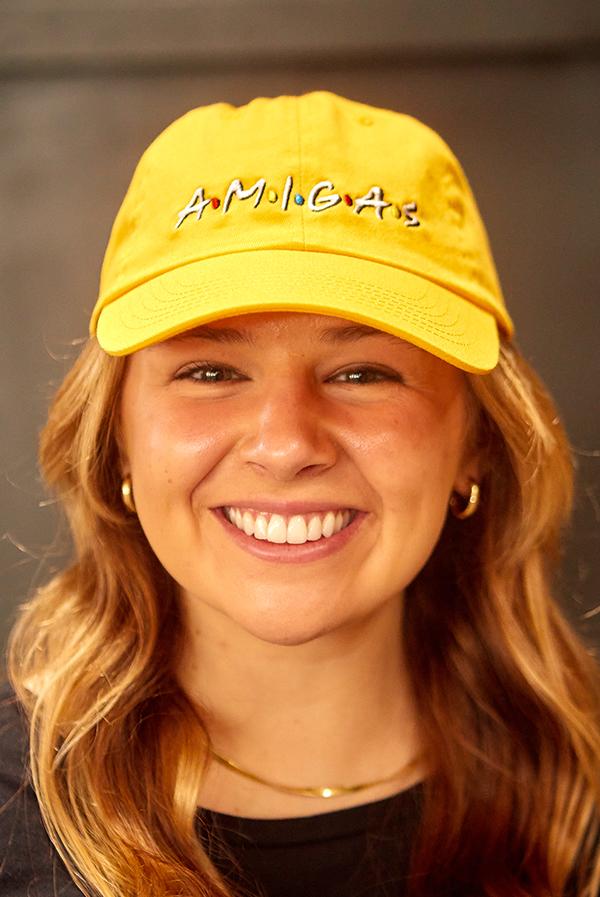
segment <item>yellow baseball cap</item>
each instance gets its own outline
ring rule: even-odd
[[[112,229],[101,273],[100,293],[89,328],[107,354],[125,355],[206,322],[235,315],[268,311],[299,311],[339,316],[390,332],[467,371],[479,373],[493,369],[498,360],[499,330],[509,339],[514,328],[506,310],[486,231],[464,172],[450,149],[437,133],[411,116],[373,107],[321,91],[295,97],[259,98],[242,107],[219,103],[192,110],[167,127],[142,155]]]

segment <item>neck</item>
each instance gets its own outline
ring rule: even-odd
[[[179,679],[185,691],[199,706],[215,750],[237,762],[241,766],[275,782],[301,786],[324,785],[351,785],[390,776],[413,760],[419,751],[415,714],[401,649],[401,600],[384,603],[369,618],[300,645],[288,646],[266,643],[238,627],[220,613],[187,596],[184,602],[188,639],[179,667]],[[223,812],[240,811],[239,803],[246,793],[254,814],[268,803],[266,786],[248,784],[223,768],[208,775],[209,794],[204,795],[204,806],[216,803],[210,787],[219,796],[217,809],[227,806]],[[336,798],[338,807],[384,796],[381,788],[356,795],[353,800]],[[387,795],[420,778],[412,771],[407,782],[401,778],[382,789]],[[298,816],[308,800],[297,798],[290,809],[297,803]],[[236,800],[223,799],[229,787]],[[311,800],[306,812],[317,812]],[[272,806],[282,807],[281,797]]]

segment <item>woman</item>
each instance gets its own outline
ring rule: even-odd
[[[144,895],[486,895],[503,897],[599,893],[599,670],[550,598],[549,579],[571,495],[571,466],[566,439],[545,390],[511,343],[512,330],[479,212],[461,167],[440,137],[415,119],[322,93],[255,101],[239,109],[221,104],[192,111],[165,130],[143,155],[110,236],[89,342],[56,396],[40,446],[44,474],[65,505],[75,541],[75,560],[24,607],[10,643],[10,674],[19,704],[6,700],[4,742],[13,745],[18,721],[27,716],[32,786],[15,793],[23,772],[19,756],[4,761],[5,893],[79,893],[109,897]]]

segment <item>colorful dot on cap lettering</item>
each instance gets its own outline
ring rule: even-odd
[[[348,206],[352,206],[353,202],[352,198],[346,193],[343,198],[346,205]]]
[[[296,193],[294,198],[294,202],[298,205],[303,205],[305,201],[304,197],[300,194]]]
[[[274,203],[278,200],[278,196],[277,192],[273,189],[269,189],[267,196],[269,202]]]
[[[214,209],[215,209],[219,208],[220,204],[220,199],[217,197],[213,197],[211,200],[211,204]]]

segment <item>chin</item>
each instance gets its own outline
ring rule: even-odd
[[[249,635],[269,644],[292,647],[310,643],[320,638],[342,632],[347,629],[354,628],[363,616],[368,616],[368,609],[362,614],[358,612],[354,614],[350,613],[346,602],[338,606],[330,600],[324,604],[317,601],[312,605],[298,606],[297,594],[291,606],[286,606],[286,602],[274,603],[272,597],[264,607],[256,603],[251,609],[247,608],[225,611],[230,618]]]
[[[269,644],[292,647],[309,643],[340,628],[340,624],[331,621],[299,619],[294,620],[287,618],[283,620],[279,614],[267,615],[259,617],[254,614],[251,620],[246,617],[234,620],[247,634],[259,640]]]
[[[240,636],[246,636],[268,644],[292,647],[310,643],[323,637],[356,629],[365,624],[381,602],[368,592],[364,595],[332,589],[319,588],[314,585],[299,589],[297,585],[291,586],[266,587],[263,582],[256,588],[253,583],[247,583],[245,589],[239,588],[235,591],[216,592],[212,590],[203,594],[200,588],[185,592],[188,608],[196,607],[199,622],[206,613],[217,625],[217,631],[224,632],[232,626],[238,629]]]

